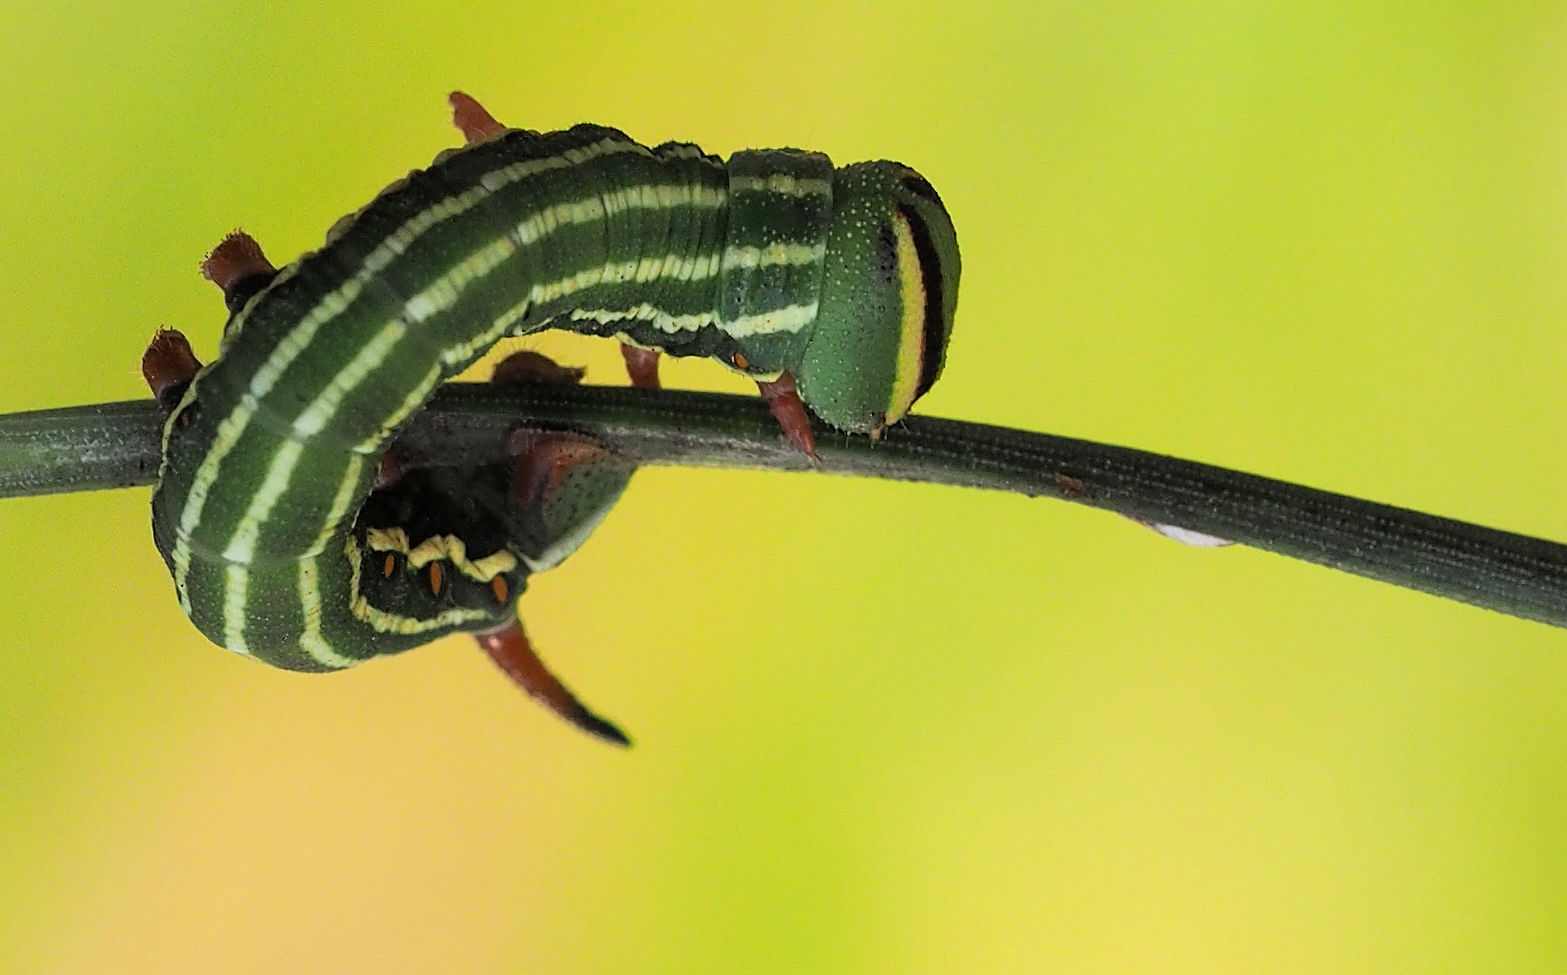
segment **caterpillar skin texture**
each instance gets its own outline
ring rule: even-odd
[[[472,484],[429,482],[384,499],[371,496],[378,463],[391,438],[440,385],[504,337],[556,327],[623,340],[676,355],[708,355],[757,377],[792,372],[804,403],[839,430],[869,433],[899,419],[939,375],[956,303],[959,263],[953,225],[929,183],[901,164],[876,161],[834,169],[824,155],[794,150],[746,151],[725,162],[679,142],[646,149],[614,129],[583,125],[552,133],[512,130],[441,155],[332,228],[322,249],[299,258],[234,303],[216,359],[197,373],[165,423],[160,481],[153,497],[153,532],[186,613],[213,642],[283,668],[320,671],[417,646],[449,632],[486,630],[513,616],[510,600],[489,596],[504,577],[508,596],[520,590],[528,553],[503,529],[486,534],[460,516],[419,519],[432,498],[459,508]],[[599,485],[539,536],[558,556],[580,540],[615,490]],[[385,570],[389,554],[399,572],[422,559],[423,585]],[[445,566],[433,588],[426,567]]]

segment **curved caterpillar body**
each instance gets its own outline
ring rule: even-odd
[[[497,129],[392,186],[329,232],[324,247],[275,272],[259,256],[225,288],[231,311],[217,359],[195,374],[169,413],[153,510],[154,539],[170,568],[182,607],[203,633],[226,648],[293,670],[330,670],[424,643],[450,631],[484,631],[507,621],[526,573],[569,551],[613,499],[628,472],[601,458],[565,464],[584,484],[554,483],[506,503],[537,509],[508,515],[494,471],[425,474],[373,492],[380,458],[398,429],[438,387],[502,338],[555,326],[678,355],[708,355],[757,378],[791,374],[806,405],[839,430],[874,433],[902,416],[939,375],[956,302],[958,255],[952,224],[930,184],[902,164],[877,161],[835,169],[822,154],[794,150],[742,151],[725,162],[679,142],[646,149],[614,129],[583,125],[553,133]],[[439,567],[435,584],[408,571]],[[544,517],[545,502],[575,514]]]

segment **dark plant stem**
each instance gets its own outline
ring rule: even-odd
[[[1148,522],[1169,524],[1525,618],[1567,627],[1567,546],[1230,470],[1121,447],[983,425],[915,416],[887,432],[879,442],[815,430],[825,473],[929,482],[1060,498],[1111,510]],[[568,428],[593,434],[640,464],[810,471],[815,466],[782,438],[767,408],[754,398],[630,388],[448,384],[410,425],[394,448],[403,467],[457,462],[494,455],[513,427]],[[0,416],[0,497],[145,485],[156,479],[161,415],[150,399]]]

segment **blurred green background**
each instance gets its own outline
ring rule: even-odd
[[[1567,634],[1248,550],[1193,551],[1111,516],[1051,501],[819,476],[648,469],[585,550],[531,587],[522,605],[536,643],[571,685],[638,740],[628,753],[588,740],[529,703],[463,638],[328,677],[276,672],[208,646],[181,615],[147,529],[147,489],[0,503],[0,970],[20,972],[1300,972],[1559,971],[1567,967]],[[920,411],[1149,448],[1529,533],[1567,539],[1562,421],[1567,395],[1567,11],[1558,4],[1407,3],[731,4],[55,4],[9,0],[0,16],[1,411],[143,397],[137,359],[156,325],[180,327],[210,356],[224,315],[195,263],[229,228],[244,226],[281,262],[317,244],[333,220],[457,139],[443,97],[462,86],[513,125],[615,124],[645,142],[690,139],[717,153],[780,144],[914,164],[939,188],[957,222],[966,266],[948,371]],[[549,336],[528,344],[622,383],[611,345]],[[741,391],[716,365],[667,367],[669,385]]]

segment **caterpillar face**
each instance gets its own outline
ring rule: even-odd
[[[931,185],[911,169],[893,162],[871,162],[842,167],[835,174],[833,217],[827,243],[818,316],[795,373],[801,397],[823,420],[844,431],[874,433],[903,417],[940,374],[956,305],[960,265],[956,236],[950,217]]]

